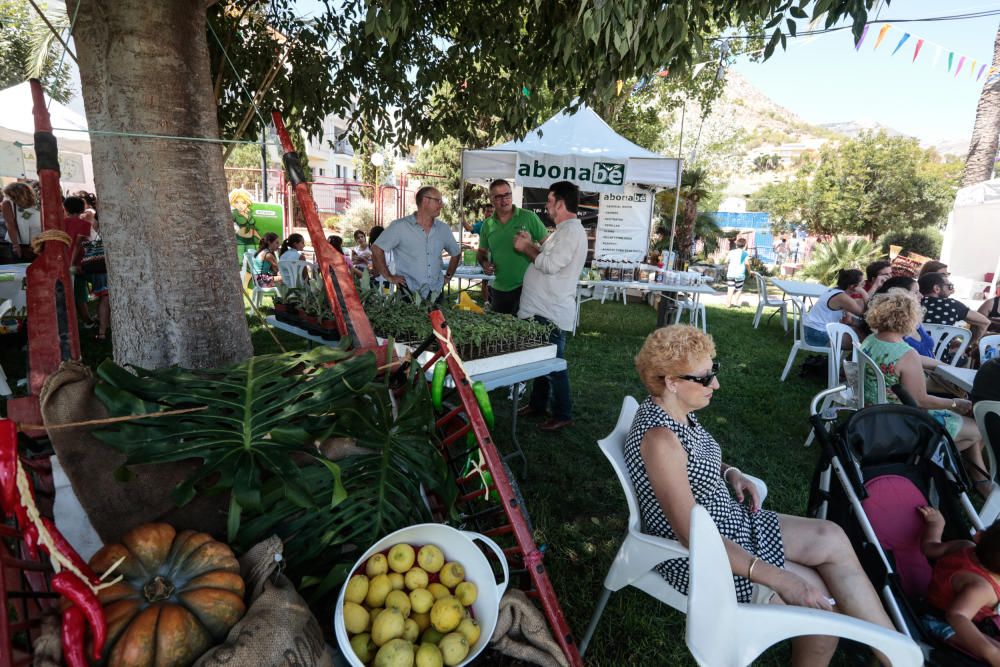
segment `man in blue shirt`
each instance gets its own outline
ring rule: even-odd
[[[416,194],[417,211],[413,214],[393,221],[371,246],[375,270],[388,281],[397,285],[404,295],[419,294],[421,298],[432,297],[440,301],[443,286],[454,274],[461,259],[461,251],[449,227],[437,218],[442,208],[442,196],[435,187],[426,186],[419,189]],[[385,257],[385,251],[392,251],[395,262],[395,273],[389,272]],[[444,250],[452,257],[443,277],[441,270],[441,258]]]

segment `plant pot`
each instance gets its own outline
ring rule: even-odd
[[[456,667],[461,667],[472,662],[490,641],[497,622],[500,600],[507,587],[509,576],[507,561],[500,547],[490,539],[478,533],[458,530],[445,525],[432,523],[413,525],[396,531],[380,540],[370,547],[355,564],[348,576],[363,569],[364,562],[373,554],[387,551],[391,546],[401,543],[408,543],[416,548],[428,544],[434,544],[442,550],[446,561],[457,561],[465,567],[466,580],[477,584],[478,597],[472,606],[474,616],[481,628],[481,634],[476,643],[471,646],[468,655]],[[337,640],[348,663],[355,667],[364,666],[351,649],[343,617],[346,584],[341,589],[337,603],[334,624]],[[502,567],[503,581],[497,584],[490,562],[476,542],[483,544],[493,553]]]
[[[321,337],[325,340],[338,340],[340,336],[336,321],[331,319],[327,320],[322,320],[320,323]]]

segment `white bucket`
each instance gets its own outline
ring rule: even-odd
[[[481,629],[481,635],[458,667],[471,663],[490,641],[497,622],[500,600],[508,584],[509,572],[505,555],[499,546],[489,538],[479,533],[455,529],[443,524],[429,523],[406,527],[388,535],[374,544],[359,558],[350,571],[349,578],[375,553],[383,552],[400,542],[419,546],[434,544],[442,550],[446,561],[456,561],[462,564],[466,573],[466,580],[476,584],[478,591],[477,600],[472,604],[473,614]],[[351,648],[343,617],[344,598],[346,587],[346,582],[338,595],[334,624],[337,641],[348,662],[355,667],[364,667]],[[503,572],[503,582],[495,584],[495,576],[487,558],[474,542],[482,542],[494,552],[501,564]]]

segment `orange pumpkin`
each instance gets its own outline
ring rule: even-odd
[[[239,573],[239,565],[230,548],[207,534],[188,530],[178,532],[166,523],[152,523],[139,526],[127,532],[120,543],[106,546],[94,555],[89,563],[96,573],[104,573],[120,559],[125,559],[107,578],[111,581],[120,574],[123,580],[103,590],[98,595],[108,622],[108,638],[104,654],[104,661],[116,667],[180,667],[192,664],[205,651],[224,640],[228,632],[245,613],[243,581]]]

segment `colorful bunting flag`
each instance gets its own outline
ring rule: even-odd
[[[909,38],[911,33],[906,32],[902,37],[893,51],[891,55],[895,55]]]
[[[529,88],[526,86],[522,86],[522,94],[526,97],[530,97],[531,92]]]
[[[915,48],[914,54],[911,63],[915,61],[924,43],[924,39],[918,39]]]
[[[862,34],[856,43],[855,50],[858,51],[863,43],[867,35],[870,25],[866,24],[863,29]]]
[[[986,64],[983,64],[980,68],[978,74],[976,75],[975,80],[978,81],[982,76],[986,68]]]
[[[970,79],[973,78],[977,62],[976,60],[973,60],[971,65],[970,68]]]
[[[953,62],[954,52],[949,52],[948,61],[948,72],[950,73]]]
[[[616,89],[616,94],[620,96],[623,88],[623,80],[618,79],[620,80],[617,80]]]
[[[881,29],[875,43],[873,50],[877,50],[891,26],[889,24],[885,24]]]
[[[941,46],[935,44],[935,55],[932,64],[932,69],[936,68],[942,52]]]
[[[963,66],[966,59],[965,56],[961,56],[957,67],[954,76],[957,77]]]

